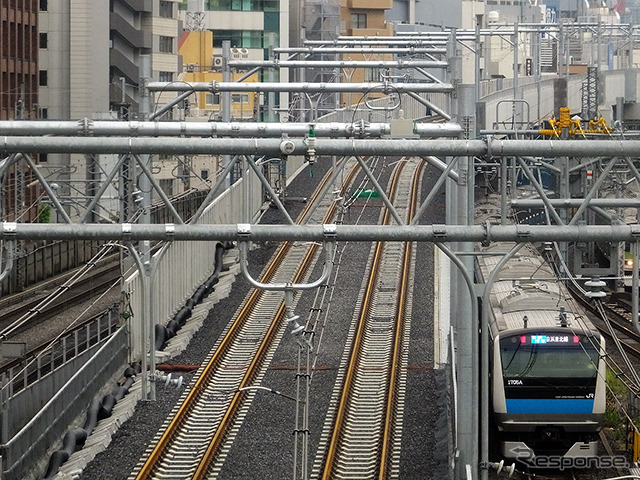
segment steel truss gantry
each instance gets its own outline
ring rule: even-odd
[[[99,137],[114,133],[114,127],[96,121],[89,136],[0,136],[0,153],[9,156],[0,163],[0,178],[15,163],[26,160],[67,225],[50,225],[5,223],[0,232],[0,239],[30,238],[35,239],[89,238],[120,239],[129,236],[138,240],[165,240],[210,239],[218,234],[221,240],[238,240],[236,225],[198,226],[180,226],[184,223],[139,156],[149,154],[223,154],[241,156],[258,176],[278,207],[284,208],[258,167],[261,158],[270,157],[286,160],[290,155],[309,156],[311,146],[308,138],[284,137],[277,138],[145,137]],[[482,140],[430,139],[381,139],[375,142],[358,138],[345,139],[321,137],[313,139],[314,154],[321,160],[327,156],[416,156],[424,158],[441,171],[440,187],[448,177],[457,183],[461,180],[456,166],[459,159],[472,157],[506,168],[507,159],[516,158],[513,168],[519,167],[537,192],[537,199],[503,198],[502,209],[504,213],[509,205],[518,208],[545,208],[556,226],[446,226],[427,228],[417,225],[419,214],[414,224],[390,229],[384,228],[339,226],[337,233],[342,240],[376,241],[405,239],[409,240],[443,242],[510,241],[590,241],[635,242],[638,234],[634,226],[584,226],[581,221],[584,212],[591,210],[606,218],[605,208],[638,208],[639,198],[597,199],[597,190],[615,165],[621,165],[630,172],[634,180],[640,183],[640,174],[633,159],[640,157],[640,140],[507,140],[488,137]],[[108,183],[116,176],[124,158],[132,157],[174,216],[176,226],[130,225],[124,230],[116,225],[88,225],[90,216],[86,214],[75,223],[57,202],[53,189],[29,155],[44,152],[53,153],[120,154],[119,159],[87,207],[88,212],[96,206]],[[590,158],[589,162],[577,161],[578,166],[567,170],[567,174],[592,165],[597,161],[602,165],[602,173],[583,198],[549,198],[533,172],[541,166],[560,172],[552,160],[568,158]],[[286,237],[304,241],[319,241],[318,232],[307,226],[294,228],[289,221]],[[43,135],[46,128],[41,124],[23,125],[19,122],[1,122],[0,129],[17,132],[23,128],[34,135]],[[256,241],[277,239],[277,233],[256,224],[252,232]],[[141,135],[150,135],[154,132],[152,124],[120,124],[116,129],[130,132],[138,125]],[[164,127],[159,123],[158,129],[185,134],[192,127],[175,124]],[[55,125],[48,133],[78,129],[78,124],[70,122]],[[341,125],[334,129],[343,134],[353,130],[353,125]],[[225,184],[222,177],[212,192],[219,192]],[[571,219],[567,214],[568,207],[576,209]],[[81,134],[86,134],[86,123],[81,123]],[[213,193],[207,197],[206,203],[215,198]],[[244,134],[252,135],[255,131],[249,130]]]
[[[313,124],[316,136],[312,142],[308,137],[310,124],[246,124],[225,122],[200,125],[184,122],[85,122],[0,123],[0,159],[0,180],[12,165],[25,160],[36,173],[39,168],[29,157],[36,153],[117,154],[120,162],[132,158],[166,205],[170,205],[142,158],[148,154],[203,155],[221,154],[229,157],[224,170],[200,208],[200,213],[225,186],[224,179],[236,162],[243,161],[259,178],[276,206],[285,213],[286,224],[278,225],[251,225],[247,224],[199,225],[188,223],[173,211],[174,223],[157,224],[120,222],[111,224],[89,223],[89,214],[77,219],[61,214],[66,223],[41,225],[4,222],[0,225],[0,240],[11,244],[20,239],[92,239],[119,240],[130,246],[135,241],[230,240],[245,245],[250,241],[315,241],[328,244],[337,241],[432,241],[449,255],[456,265],[464,267],[461,257],[468,254],[468,246],[478,242],[606,241],[639,243],[640,229],[633,225],[585,225],[580,222],[581,212],[612,207],[637,206],[637,199],[602,201],[591,191],[583,198],[572,198],[569,204],[548,197],[534,174],[540,162],[557,173],[569,172],[569,168],[554,166],[554,160],[597,158],[604,164],[625,163],[638,182],[640,178],[634,160],[640,153],[640,141],[602,140],[507,140],[489,137],[479,140],[406,138],[402,139],[385,138],[390,130],[389,124]],[[270,184],[260,173],[260,157],[271,158],[286,162],[289,156],[308,156],[311,150],[318,161],[327,161],[329,156],[355,156],[364,168],[364,155],[423,157],[441,171],[436,185],[420,207],[419,213],[411,224],[403,223],[382,191],[382,197],[397,222],[388,226],[368,225],[294,225]],[[548,210],[552,225],[472,225],[473,218],[464,219],[460,225],[419,225],[420,216],[432,202],[436,191],[447,181],[463,190],[469,186],[473,202],[473,160],[494,163],[499,171],[520,169],[531,182],[538,195],[537,202]],[[172,105],[195,92],[296,92],[320,94],[329,92],[390,93],[415,96],[419,93],[457,94],[461,77],[456,75],[456,65],[430,57],[426,59],[386,60],[381,61],[354,61],[272,60],[260,62],[224,61],[223,70],[323,67],[331,68],[440,69],[452,68],[451,81],[443,81],[425,73],[432,83],[274,83],[246,84],[236,82],[176,83],[144,82],[146,93],[171,91],[180,93]],[[400,54],[442,55],[451,51],[451,33],[426,38],[419,37],[340,40],[317,47],[310,41],[306,52],[278,51],[295,54],[348,53],[344,46],[353,47],[353,53]],[[470,441],[460,443],[463,461],[486,475],[486,451],[481,454],[481,462],[477,462],[477,425],[463,433]],[[460,382],[475,383],[475,391],[466,387],[460,410],[472,421],[477,419],[478,404],[487,407],[487,401],[478,402],[478,381],[477,377]],[[413,134],[425,137],[459,137],[462,131],[458,124],[450,123],[441,126],[417,125]],[[517,29],[459,32],[455,42],[474,42],[482,35],[514,36]],[[106,175],[87,208],[91,210],[118,171],[116,167]],[[45,176],[35,175],[54,203],[55,195]],[[504,191],[503,210],[524,200],[510,198]],[[533,27],[530,31],[544,31],[554,36],[560,34],[546,25]],[[447,120],[459,115],[452,100],[453,114],[433,109]],[[477,340],[477,324],[468,321],[470,331]],[[467,364],[461,368],[463,376],[478,366]],[[568,206],[579,209],[571,219],[564,209]],[[518,32],[526,33],[529,27],[520,24]],[[164,107],[150,116],[154,119],[162,113]],[[455,244],[465,247],[459,256]]]
[[[556,225],[535,226],[517,225],[455,225],[425,226],[417,225],[420,215],[411,225],[377,226],[336,226],[337,239],[348,241],[388,241],[399,240],[444,242],[539,241],[637,241],[640,231],[636,225],[583,225],[578,221],[584,209],[619,208],[636,208],[640,206],[640,198],[612,199],[596,198],[595,193],[599,184],[594,185],[586,198],[549,199],[527,166],[526,160],[520,160],[523,171],[527,172],[539,195],[537,199],[504,199],[504,204],[520,208],[547,207]],[[550,159],[562,157],[600,157],[606,164],[604,174],[617,162],[622,162],[633,172],[636,181],[640,181],[640,175],[632,158],[640,157],[640,140],[568,140],[564,141],[506,140],[489,137],[483,140],[458,140],[384,139],[374,142],[363,139],[319,138],[315,140],[315,153],[321,162],[324,155],[359,156],[365,155],[439,157],[449,158],[449,162],[431,163],[441,170],[440,186],[446,177],[458,179],[454,165],[460,157],[474,157],[499,164],[511,156],[539,163],[541,158]],[[307,155],[309,149],[308,138],[193,138],[40,136],[36,137],[0,136],[0,150],[8,157],[0,163],[0,178],[14,162],[35,153],[117,153],[123,156],[158,153],[221,154],[244,155],[256,171],[259,156],[273,156],[286,159],[287,155]],[[239,240],[238,225],[222,225],[210,226],[186,225],[174,210],[175,225],[88,224],[86,217],[76,223],[67,216],[65,224],[27,224],[4,222],[0,231],[0,239],[7,240],[26,238],[48,240],[74,238],[128,240]],[[322,227],[313,225],[295,226],[289,222],[285,233],[277,226],[253,225],[250,236],[256,241],[293,239],[303,241],[323,241]],[[578,209],[571,219],[559,213],[569,207]],[[52,190],[44,176],[39,178],[45,189]],[[107,176],[107,183],[117,172],[117,164]],[[9,122],[13,128],[20,129],[19,122]],[[39,167],[32,162],[28,165],[37,172]],[[35,124],[34,132],[41,133],[41,126]]]

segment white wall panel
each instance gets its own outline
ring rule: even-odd
[[[149,323],[152,332],[156,323],[167,324],[198,287],[213,273],[216,242],[173,242],[164,254],[156,254],[153,261],[158,262],[154,281],[152,287],[152,317]],[[243,179],[237,182],[207,208],[198,224],[205,225],[244,223],[247,210],[254,216],[259,212],[262,205],[262,187],[259,181],[248,181],[250,189],[250,205],[245,205],[245,196],[243,192]],[[142,355],[142,323],[143,318],[142,305],[142,284],[139,273],[137,272],[125,280],[125,291],[130,297],[133,316],[130,321],[131,329],[131,361],[141,360]]]

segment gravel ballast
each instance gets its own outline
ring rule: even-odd
[[[436,383],[433,368],[433,244],[418,244],[411,341],[409,348],[409,365],[400,472],[403,479],[430,479],[437,466],[433,454],[435,421],[440,412],[435,391]],[[243,424],[219,476],[224,479],[293,478],[295,403],[281,396],[261,392],[256,394]],[[329,321],[325,330],[310,395],[309,466],[313,463],[333,386],[363,275],[371,244],[366,242],[353,243],[337,246],[342,252]],[[73,476],[82,480],[127,479],[182,394],[175,388],[157,384],[157,401],[139,401],[131,418],[116,430],[108,447],[86,466],[80,476]],[[227,298],[215,304],[184,351],[166,362],[175,365],[199,365],[210,351],[250,290],[247,280],[237,275]],[[286,332],[261,385],[295,396],[298,343]],[[292,198],[308,197],[323,173],[319,162],[312,177],[305,171],[298,176],[286,192]],[[359,199],[345,217],[345,223],[353,223],[360,216],[359,223],[377,223],[382,201],[370,202],[365,207]],[[249,253],[249,269],[254,278],[259,278],[261,271],[276,250],[276,244],[261,244]],[[296,311],[303,319],[314,304],[315,291],[301,294]],[[437,202],[422,223],[443,223],[444,202]],[[282,223],[281,215],[274,209],[269,209],[261,219],[261,223]],[[293,218],[306,206],[295,199],[284,202]],[[428,191],[432,179],[437,176],[425,174],[422,191]],[[186,385],[193,379],[193,373],[182,373]],[[317,278],[323,265],[317,265],[310,278]],[[385,186],[387,177],[378,180]],[[386,167],[387,175],[393,167]]]

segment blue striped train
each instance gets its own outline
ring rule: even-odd
[[[536,459],[544,459],[543,466],[549,466],[549,459],[556,459],[550,466],[563,464],[558,459],[592,458],[598,455],[598,434],[603,424],[606,402],[606,373],[604,340],[548,263],[532,245],[526,244],[502,267],[488,293],[487,320],[490,326],[491,380],[492,411],[503,457],[516,459],[536,467]],[[481,253],[476,256],[476,278],[483,284],[503,256],[514,244],[494,244],[479,247]],[[486,219],[496,213],[495,207],[487,206],[480,215]]]

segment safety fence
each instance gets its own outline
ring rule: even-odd
[[[69,361],[96,345],[100,344],[118,329],[121,318],[118,306],[114,306],[86,323],[80,327],[72,330],[56,339],[45,349],[38,353],[20,360],[9,364],[0,375],[0,385],[3,397],[10,398],[37,382],[47,375],[54,373]]]
[[[79,363],[68,362],[64,368],[73,368],[73,372],[63,384],[57,386],[53,376],[47,376],[35,385],[37,390],[28,388],[19,395],[14,396],[12,404],[6,404],[3,400],[3,425],[21,408],[29,404],[38,405],[37,412],[30,416],[26,424],[9,438],[4,438],[0,447],[1,479],[6,480],[24,480],[34,478],[35,465],[36,459],[43,459],[78,415],[78,406],[88,406],[97,391],[112,380],[126,366],[128,350],[127,327],[121,326],[109,340],[77,357]]]

